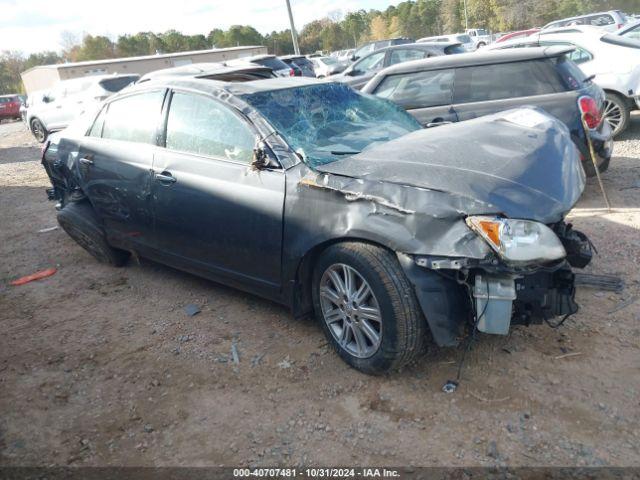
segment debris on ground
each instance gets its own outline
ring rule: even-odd
[[[278,367],[282,369],[287,369],[291,368],[292,364],[290,360],[290,357],[287,355],[284,359],[277,364]]]
[[[194,304],[188,304],[184,307],[184,311],[188,316],[192,316],[196,315],[201,312],[201,310],[199,306]]]
[[[635,303],[640,297],[633,297],[631,298],[626,300],[617,305],[615,308],[608,312],[610,314],[616,313],[617,312]]]
[[[32,274],[22,277],[10,282],[10,285],[16,286],[23,285],[27,283],[49,277],[53,275],[57,272],[57,268],[50,268],[40,271],[36,272]]]
[[[231,349],[231,353],[233,361],[236,365],[240,363],[239,354],[237,346],[237,340],[234,339],[232,342]]]
[[[60,227],[56,226],[51,226],[53,227],[49,227],[38,230],[38,233],[47,233],[58,229]]]

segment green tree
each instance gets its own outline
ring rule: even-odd
[[[81,46],[80,45],[76,54],[76,61],[95,60],[107,59],[115,57],[115,45],[108,37],[102,36],[97,36],[87,35],[83,38]]]

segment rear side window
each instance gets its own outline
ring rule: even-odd
[[[200,95],[175,92],[172,97],[167,121],[166,148],[178,151],[186,152],[215,157],[248,164],[252,161],[255,136],[250,129],[247,124],[225,106],[214,100]]]
[[[389,99],[407,109],[424,108],[451,104],[452,100],[454,73],[453,69],[448,69],[393,75],[389,76],[384,79],[374,92],[376,96]]]
[[[272,58],[271,57],[267,58],[261,59],[254,62],[272,69],[273,70],[278,70],[289,69],[289,67],[286,63],[281,60],[277,58]]]
[[[585,18],[584,24],[600,27],[614,24],[615,22],[614,18],[609,14],[601,14],[599,15],[592,15]]]
[[[453,54],[464,53],[466,52],[462,46],[458,45],[454,45],[446,47],[445,47],[444,51],[445,55],[449,55]]]
[[[459,35],[455,37],[456,41],[463,43],[470,43],[472,40],[470,36],[468,35]]]
[[[554,60],[557,70],[569,89],[574,90],[581,88],[587,78],[579,67],[565,55],[566,56],[559,57]]]
[[[496,100],[550,94],[566,90],[560,78],[555,71],[552,63],[546,60],[528,61],[460,68],[456,69],[456,85],[454,103],[464,103]]]
[[[99,83],[102,88],[107,91],[113,93],[118,92],[124,88],[128,85],[136,81],[140,76],[123,76],[121,77],[112,78],[101,80]]]
[[[159,90],[129,96],[114,101],[109,104],[102,130],[102,137],[108,139],[151,144],[155,143],[155,136],[165,91]]]
[[[389,65],[393,65],[398,63],[425,58],[428,52],[422,50],[412,49],[399,49],[391,51],[390,56]]]

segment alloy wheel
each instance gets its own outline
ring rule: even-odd
[[[605,120],[610,126],[615,136],[621,125],[623,117],[622,107],[615,102],[608,99],[607,98],[604,102],[603,116]]]
[[[367,282],[357,270],[347,264],[334,264],[327,268],[320,280],[319,291],[320,304],[324,320],[334,338],[340,346],[350,354],[359,358],[368,358],[375,354],[380,347],[382,336],[382,317],[378,302],[371,288]]]

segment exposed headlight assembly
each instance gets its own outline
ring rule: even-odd
[[[467,225],[478,234],[507,262],[521,262],[550,261],[566,257],[566,252],[561,242],[555,233],[548,227],[541,223],[527,220],[511,219],[487,216],[471,216],[466,218]]]

